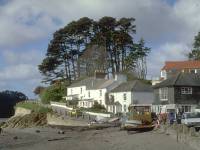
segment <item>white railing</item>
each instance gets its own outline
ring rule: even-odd
[[[53,106],[63,108],[69,110],[73,110],[73,108],[66,106],[66,103],[54,102],[50,102],[50,105]]]
[[[111,116],[111,114],[100,113],[90,112],[84,112],[89,115],[98,116],[110,118]]]

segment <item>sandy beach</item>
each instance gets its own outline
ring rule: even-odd
[[[101,130],[87,130],[83,131],[79,129],[65,129],[65,134],[57,134],[60,129],[54,128],[46,127],[44,128],[37,128],[15,129],[4,129],[4,133],[0,135],[0,150],[64,150],[68,149],[73,150],[129,150],[161,150],[159,149],[166,150],[193,150],[189,146],[181,143],[178,143],[167,135],[155,131],[140,133],[128,133],[125,131],[120,131],[119,128],[109,128]],[[39,134],[36,130],[40,130]]]

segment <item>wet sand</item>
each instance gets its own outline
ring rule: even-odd
[[[193,150],[189,146],[182,143],[178,143],[167,135],[155,131],[140,133],[134,133],[136,132],[128,133],[125,131],[120,131],[119,128],[109,128],[101,130],[89,130],[83,131],[79,129],[75,129],[73,130],[69,129],[65,129],[65,134],[58,134],[59,129],[55,129],[48,127],[43,128],[38,128],[16,129],[5,129],[3,134],[0,135],[0,150],[64,150],[68,149],[73,150]],[[35,131],[37,130],[41,131],[38,133]]]

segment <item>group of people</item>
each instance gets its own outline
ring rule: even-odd
[[[162,122],[162,124],[164,124],[168,123],[172,125],[172,123],[173,125],[175,121],[177,124],[181,124],[181,120],[182,116],[183,113],[179,112],[178,113],[170,112],[168,113],[157,114],[157,115],[154,113],[151,114],[152,116],[153,121],[157,124],[158,128]]]

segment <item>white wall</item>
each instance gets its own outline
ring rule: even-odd
[[[118,113],[122,112],[122,107],[118,105],[108,105],[107,107],[107,111],[115,114]]]
[[[166,79],[167,77],[167,75],[166,70],[161,70],[161,78],[162,78]]]
[[[119,92],[115,93],[110,93],[109,96],[112,95],[114,96],[114,101],[117,102],[118,101],[122,106],[122,112],[127,112],[128,112],[128,108],[129,106],[132,102],[132,98],[133,96],[131,92]],[[124,94],[126,94],[126,100],[124,100]],[[126,111],[125,111],[124,107],[126,104]]]
[[[73,87],[67,88],[67,96],[74,95],[78,94],[78,98],[81,99],[84,97],[85,97],[86,93],[86,86],[82,86],[78,87]],[[82,93],[81,91],[82,88]]]
[[[86,92],[84,99],[91,99],[95,100],[100,104],[104,105],[105,107],[105,97],[107,90],[106,89],[98,89],[96,90],[86,90],[85,94]],[[89,93],[90,91],[90,98],[89,96],[88,92]],[[100,96],[100,90],[101,90],[101,94],[102,93]]]
[[[78,94],[78,98],[81,100],[88,99],[92,99],[97,101],[98,103],[103,105],[106,106],[105,101],[105,97],[107,90],[108,89],[103,88],[105,89],[103,89],[87,90],[86,87],[87,86],[81,86],[81,87],[77,87],[67,88],[67,94],[68,96]],[[82,92],[81,94],[81,89],[82,87]],[[100,94],[100,90],[101,90],[101,96]]]

